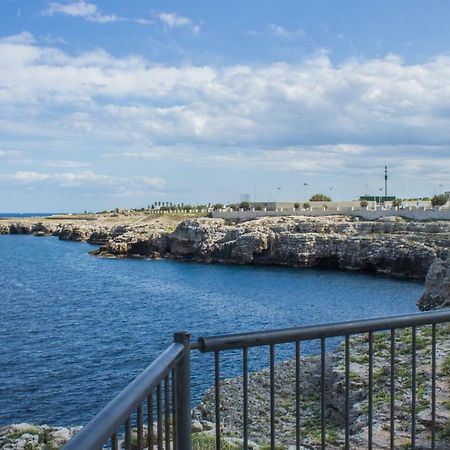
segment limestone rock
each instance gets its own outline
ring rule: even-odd
[[[450,260],[448,259],[444,261],[437,258],[432,264],[428,272],[425,283],[425,291],[418,303],[419,308],[422,310],[428,310],[440,308],[450,307]]]

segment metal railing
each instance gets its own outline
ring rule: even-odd
[[[191,419],[190,406],[191,400],[190,377],[190,348],[189,335],[185,333],[175,333],[174,342],[146,369],[116,397],[104,408],[77,434],[64,446],[64,450],[97,450],[108,446],[113,450],[137,448],[141,449],[146,448],[153,449],[155,444],[159,450],[172,448],[177,449],[186,449],[183,443],[191,441]],[[154,417],[156,421],[156,431],[154,431]],[[134,424],[136,431],[132,432]],[[144,426],[144,415],[146,419]]]
[[[277,449],[276,384],[275,375],[276,367],[275,350],[277,345],[290,344],[294,346],[293,358],[294,372],[295,431],[292,444],[299,450],[302,444],[301,422],[302,418],[300,380],[302,359],[301,344],[306,341],[318,340],[320,347],[318,358],[319,364],[319,387],[318,391],[320,434],[319,444],[322,449],[327,448],[327,386],[326,347],[328,338],[343,337],[344,381],[344,435],[342,448],[352,449],[350,414],[352,406],[350,399],[351,385],[350,372],[352,343],[353,336],[366,336],[367,348],[367,449],[374,448],[374,353],[375,338],[378,332],[386,332],[388,357],[386,363],[388,374],[386,385],[389,391],[388,405],[389,413],[388,427],[390,449],[396,448],[396,395],[397,331],[408,329],[411,334],[408,373],[411,397],[409,414],[410,448],[416,448],[417,427],[418,331],[423,327],[429,328],[430,348],[430,385],[429,407],[431,411],[429,444],[431,449],[436,449],[436,385],[437,363],[436,354],[437,332],[439,324],[450,323],[450,309],[432,312],[276,330],[204,337],[198,338],[198,343],[190,344],[188,333],[177,333],[173,344],[110,403],[62,449],[67,450],[98,450],[109,444],[112,449],[118,449],[120,444],[119,434],[124,426],[122,447],[128,450],[134,449],[185,450],[192,450],[191,420],[190,353],[192,349],[199,349],[201,353],[213,352],[214,356],[214,399],[215,449],[219,450],[223,447],[222,406],[221,353],[231,350],[242,352],[242,377],[237,380],[241,383],[241,426],[242,447],[246,450],[249,446],[249,349],[255,347],[267,347],[269,352],[268,364],[269,378],[269,423],[270,449]],[[147,437],[145,433],[143,406],[146,401]],[[132,443],[132,424],[135,424],[136,443]],[[164,409],[162,405],[162,384],[164,384]],[[154,416],[156,416],[156,432],[153,434]],[[152,401],[156,389],[156,406]]]

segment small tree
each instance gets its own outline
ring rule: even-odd
[[[448,198],[445,194],[441,194],[439,195],[434,195],[431,200],[431,203],[433,207],[438,206],[443,206],[447,203],[448,199]]]
[[[213,209],[216,210],[224,209],[224,205],[220,203],[215,204],[213,205]]]
[[[368,206],[368,201],[366,200],[361,200],[360,202],[360,206],[363,207],[363,208]]]
[[[295,203],[294,206],[294,207],[296,210],[299,209],[300,205],[299,203]]]
[[[242,201],[239,206],[241,208],[245,210],[251,209],[250,208],[250,203],[246,201]]]
[[[392,202],[392,206],[395,207],[400,207],[402,203],[402,200],[400,199],[394,199]]]
[[[308,203],[303,203],[303,208],[305,209],[309,209],[310,208],[310,204]]]
[[[310,201],[319,202],[319,201],[326,202],[332,201],[330,197],[324,194],[320,194],[320,193],[318,194],[314,194],[310,199]]]

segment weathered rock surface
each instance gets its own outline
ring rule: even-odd
[[[45,425],[38,426],[26,423],[22,423],[5,426],[0,428],[0,448],[3,450],[59,450],[81,427],[66,428],[62,427],[52,427]]]
[[[438,259],[433,262],[428,272],[425,283],[425,291],[418,303],[419,308],[422,310],[427,310],[450,307],[450,259],[445,260],[445,261]]]
[[[173,232],[134,230],[112,239],[98,250],[99,255],[128,255],[150,257],[155,254],[171,258],[187,259],[210,263],[255,264],[270,264],[300,267],[313,267],[352,270],[357,270],[410,279],[424,279],[431,264],[438,258],[446,256],[450,242],[450,223],[415,223],[400,221],[361,222],[347,217],[320,218],[302,217],[284,217],[280,218],[264,218],[237,224],[228,224],[222,219],[198,219],[182,221]]]

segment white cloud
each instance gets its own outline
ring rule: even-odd
[[[179,15],[175,13],[162,12],[157,14],[157,16],[162,23],[168,27],[171,28],[185,27],[190,29],[194,34],[200,33],[201,29],[200,24],[196,24],[192,19]]]
[[[81,17],[89,21],[100,23],[106,23],[119,21],[124,19],[113,14],[107,15],[108,14],[103,14],[95,4],[85,2],[84,0],[77,1],[79,2],[63,3],[53,2],[48,4],[47,8],[43,11],[43,15],[51,16],[59,14],[77,17]]]
[[[118,59],[100,49],[74,56],[53,47],[38,45],[31,34],[21,34],[0,39],[0,132],[19,136],[82,143],[113,159],[122,158],[131,164],[139,160],[201,161],[205,165],[233,164],[314,173],[340,171],[365,173],[373,164],[383,166],[387,159],[404,172],[432,179],[450,177],[450,86],[450,57],[440,56],[420,64],[407,64],[395,56],[366,60],[350,59],[336,65],[325,53],[294,64],[237,65],[225,66],[159,65],[135,55]],[[69,156],[60,159],[77,160],[78,156]],[[122,181],[131,193],[135,188]],[[50,179],[59,182],[52,174]]]
[[[86,2],[85,0],[78,1],[67,3],[52,2],[48,4],[47,8],[42,11],[43,16],[53,16],[58,14],[75,17],[79,17],[88,21],[102,24],[122,21],[133,22],[142,25],[149,25],[153,23],[153,21],[145,18],[139,18],[135,19],[118,16],[115,14],[104,14],[95,4]]]
[[[78,161],[64,160],[50,160],[52,161],[47,161],[42,164],[46,167],[53,168],[80,168],[87,167],[91,166],[91,164],[87,162]]]
[[[166,183],[162,178],[145,176],[120,177],[95,173],[91,171],[70,172],[56,173],[45,173],[33,171],[18,171],[12,174],[0,174],[0,182],[15,183],[21,185],[41,185],[45,183],[50,186],[56,186],[60,188],[80,189],[84,190],[88,189],[102,188],[112,192],[120,192],[128,190],[132,190],[150,188],[159,190],[165,187]]]
[[[291,30],[279,25],[273,24],[269,24],[268,28],[270,33],[274,36],[290,40],[300,39],[305,38],[306,34],[303,29],[299,29]]]
[[[36,40],[34,36],[29,32],[24,31],[20,33],[15,35],[14,35],[3,37],[1,38],[1,42],[6,43],[4,44],[22,45],[20,44],[26,45],[30,45],[36,43]]]
[[[1,150],[0,148],[0,158],[18,158],[23,156],[23,153],[18,151],[12,150]]]

